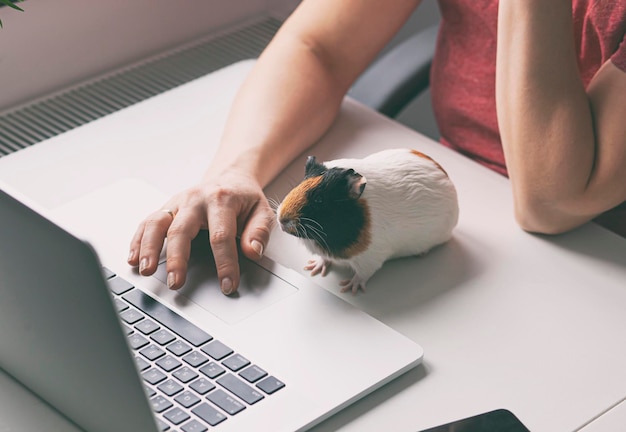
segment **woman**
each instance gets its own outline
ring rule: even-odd
[[[605,214],[626,200],[626,0],[502,0],[499,5],[497,0],[440,0],[442,23],[431,75],[433,105],[444,145],[449,146],[510,177],[518,224],[527,231],[550,234],[563,233],[599,216],[619,222],[614,229],[626,235],[623,206]],[[318,140],[334,120],[346,91],[419,5],[419,0],[372,1],[348,0],[304,1],[286,22],[259,59],[235,99],[216,158],[211,163],[200,183],[172,197],[165,205],[142,222],[131,242],[128,262],[146,276],[155,272],[160,251],[167,236],[167,283],[172,290],[181,287],[185,281],[191,241],[200,229],[208,229],[223,294],[232,294],[239,285],[236,238],[239,233],[241,250],[248,258],[259,259],[268,241],[274,217],[262,189],[297,156]]]

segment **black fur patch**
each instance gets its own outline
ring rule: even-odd
[[[358,196],[351,196],[351,190],[355,176],[361,177],[351,169],[331,168],[329,169],[309,158],[307,162],[307,175],[317,172],[323,167],[321,182],[314,188],[308,191],[305,205],[301,208],[300,223],[304,231],[298,236],[308,238],[316,242],[322,250],[326,251],[328,255],[340,258],[346,258],[347,249],[356,244],[363,230],[368,228],[369,215],[366,214],[366,206],[360,201]]]
[[[305,179],[321,175],[327,171],[327,167],[322,164],[317,162],[315,156],[308,156],[305,167]]]

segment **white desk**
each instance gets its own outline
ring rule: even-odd
[[[573,431],[585,425],[590,432],[610,431],[597,418],[626,398],[626,241],[591,224],[569,234],[551,238],[526,234],[513,221],[511,196],[508,180],[351,100],[346,100],[336,123],[319,144],[308,152],[322,160],[361,156],[386,147],[412,147],[430,155],[444,167],[458,188],[461,216],[452,241],[423,257],[391,261],[369,281],[367,293],[356,296],[338,294],[337,283],[342,277],[336,272],[315,281],[421,344],[425,350],[424,364],[317,426],[315,431],[414,431],[497,408],[507,408],[516,414],[532,431]],[[151,120],[134,118],[132,108],[127,111],[130,142],[134,134],[161,128],[178,141],[176,154],[163,147],[149,149],[162,153],[168,172],[174,172],[190,184],[200,175],[212,152],[205,145],[218,139],[228,106],[245,73],[240,67],[230,74],[220,73],[209,83],[203,80],[167,96],[167,104],[188,112],[179,123],[171,122],[171,112],[155,109]],[[65,430],[63,422],[41,404],[26,410],[36,414],[23,421],[13,404],[0,404],[0,418],[8,431],[33,430],[37,421],[41,430]],[[286,266],[301,270],[309,254],[295,239],[276,231],[266,253]],[[304,154],[267,189],[268,196],[281,198],[303,175]],[[128,147],[127,161],[108,173],[112,179],[132,174],[146,149]],[[0,376],[0,401],[18,400],[23,407],[31,397],[17,388],[7,377]],[[0,176],[25,190],[38,187],[39,179],[28,179],[22,171],[3,171],[0,159]],[[167,190],[166,175],[152,180]],[[55,182],[53,174],[43,172],[47,182]]]

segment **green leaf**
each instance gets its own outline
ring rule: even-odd
[[[0,5],[5,5],[10,7],[16,10],[24,12],[22,11],[24,10],[14,4],[14,2],[10,0],[0,0]],[[2,21],[0,19],[0,29],[4,28],[3,27]],[[24,0],[15,0],[15,2],[19,2]]]
[[[0,4],[1,3],[12,8],[23,12],[23,9],[14,4],[14,2],[10,0],[0,0]],[[20,0],[15,1],[18,2],[22,0]],[[1,23],[0,26],[1,28]]]

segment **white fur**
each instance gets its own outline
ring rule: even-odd
[[[425,253],[435,246],[450,240],[453,228],[457,225],[459,211],[456,190],[450,179],[433,161],[415,154],[409,149],[392,149],[375,153],[363,159],[341,159],[323,163],[328,167],[351,168],[366,178],[367,183],[361,198],[365,200],[369,207],[371,219],[371,242],[365,251],[346,260],[340,260],[322,254],[313,241],[305,240],[308,249],[322,258],[312,260],[305,268],[316,274],[325,271],[332,262],[347,265],[355,271],[354,277],[350,280],[342,282],[342,292],[352,290],[355,294],[359,288],[364,289],[367,281],[388,259]]]

